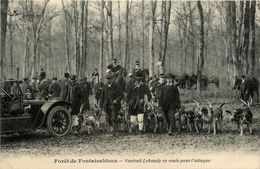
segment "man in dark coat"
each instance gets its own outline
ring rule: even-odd
[[[175,129],[175,119],[174,114],[175,114],[177,110],[181,108],[180,97],[178,88],[173,83],[174,76],[172,74],[168,74],[166,77],[166,80],[167,82],[164,87],[162,87],[160,96],[159,101],[159,106],[162,107],[163,111],[165,115],[168,126],[168,134],[171,135],[172,135],[172,130]]]
[[[115,73],[122,68],[121,66],[117,64],[117,59],[114,58],[111,63],[106,67],[113,72],[114,73]]]
[[[142,76],[142,79],[144,82],[145,78],[145,74],[141,68],[140,66],[140,62],[138,61],[135,62],[135,67],[132,72],[134,75],[139,74],[143,75]]]
[[[66,100],[68,98],[68,94],[71,83],[69,77],[70,77],[69,73],[65,73],[64,75],[64,79],[60,81],[59,86],[60,84],[60,97],[62,100]]]
[[[79,84],[81,97],[80,96],[81,100],[81,106],[80,113],[82,113],[82,111],[86,110],[90,110],[89,96],[91,88],[90,84],[91,85],[87,80],[87,77],[86,77],[82,79],[81,80]]]
[[[48,99],[48,91],[50,83],[50,80],[46,79],[46,75],[45,72],[41,72],[40,74],[38,88],[39,88],[40,98],[41,99],[49,100]]]
[[[81,97],[79,84],[76,80],[76,75],[72,75],[71,78],[71,86],[70,84],[69,89],[67,99],[71,104],[72,110],[72,114],[74,114],[74,115],[79,113],[80,111],[81,102],[79,101],[81,101]]]
[[[115,136],[118,129],[118,113],[121,107],[121,100],[123,99],[124,95],[122,91],[121,91],[119,87],[114,81],[114,75],[112,72],[108,72],[106,75],[107,82],[104,87],[103,93],[101,101],[101,104],[103,108],[106,113],[107,117],[107,121],[109,124],[109,125],[113,127],[113,135]]]
[[[100,79],[100,82],[98,83],[94,86],[94,90],[95,98],[97,102],[96,103],[98,107],[102,107],[101,102],[102,95],[104,86],[103,79]]]
[[[154,95],[156,101],[158,101],[160,96],[162,87],[166,84],[164,77],[164,74],[160,74],[159,77],[159,78],[158,82],[151,87],[151,91]]]
[[[31,86],[29,82],[29,78],[27,77],[26,76],[23,80],[23,82],[20,86],[22,93],[25,99],[28,99],[26,95],[26,93],[31,93],[32,96],[33,91]]]
[[[50,94],[51,98],[55,98],[59,97],[60,93],[60,86],[58,82],[57,83],[57,79],[58,78],[54,77],[53,76],[52,81],[49,87],[49,96]]]
[[[129,108],[129,112],[131,124],[131,130],[136,126],[138,125],[140,134],[141,133],[143,133],[144,123],[144,112],[145,96],[147,96],[148,100],[146,100],[147,102],[151,100],[152,97],[150,91],[148,87],[144,82],[143,84],[143,79],[142,72],[138,72],[135,76],[136,82],[135,80],[135,85],[128,89],[126,97],[126,103],[128,104]]]
[[[34,98],[38,98],[38,94],[39,90],[38,88],[37,79],[38,79],[37,76],[34,76],[32,79],[31,84],[33,95]]]

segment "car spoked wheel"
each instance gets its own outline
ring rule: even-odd
[[[70,130],[72,121],[71,118],[71,116],[68,110],[64,107],[60,106],[57,106],[52,109],[51,110],[48,115],[47,120],[47,127],[51,135],[56,136],[63,136],[67,134]]]

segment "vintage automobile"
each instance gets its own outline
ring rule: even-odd
[[[22,93],[20,86],[21,81],[17,80],[6,80],[1,82],[0,101],[1,134],[18,133],[22,134],[35,131],[37,129],[47,129],[51,135],[56,136],[64,136],[70,131],[72,122],[71,118],[70,107],[70,103],[66,101],[62,100],[54,99],[49,101],[43,100],[32,100],[26,99]]]

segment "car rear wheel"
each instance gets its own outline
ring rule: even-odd
[[[48,131],[49,131],[51,135],[56,136],[63,136],[67,134],[70,130],[72,121],[71,119],[71,115],[69,112],[69,110],[62,106],[57,106],[52,109],[51,110],[48,115],[47,120],[47,125]]]

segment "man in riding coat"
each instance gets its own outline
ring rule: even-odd
[[[80,112],[81,102],[81,97],[79,84],[76,79],[76,75],[72,75],[71,78],[71,83],[69,87],[67,98],[67,102],[68,100],[71,104],[72,112],[72,114],[78,114]]]
[[[117,63],[117,59],[114,58],[111,62],[107,67],[108,71],[107,69],[107,72],[111,71],[111,72],[115,73],[121,69],[122,67],[118,64]]]
[[[135,62],[135,67],[132,72],[134,76],[135,75],[138,73],[142,74],[143,82],[145,79],[145,75],[143,71],[140,66],[140,62],[138,61]]]
[[[107,80],[107,82],[104,87],[102,96],[101,103],[102,107],[106,113],[106,117],[107,121],[109,124],[109,126],[112,126],[113,130],[113,136],[116,136],[116,133],[118,129],[118,121],[117,117],[121,107],[121,100],[123,99],[124,95],[117,83],[115,83],[114,79],[114,75],[112,72],[108,72],[105,77]]]
[[[179,91],[176,85],[173,83],[174,77],[173,75],[169,73],[166,77],[166,81],[167,83],[162,87],[160,96],[159,101],[159,105],[162,109],[166,118],[166,119],[168,126],[168,134],[171,135],[174,128],[175,130],[175,118],[174,114],[175,114],[177,110],[181,108],[180,98]]]
[[[145,101],[147,102],[150,101],[152,97],[150,91],[148,87],[144,82],[143,84],[143,75],[140,71],[135,74],[135,85],[128,89],[126,97],[126,103],[127,103],[129,107],[129,111],[131,126],[130,131],[132,131],[132,129],[138,125],[139,131],[141,133],[143,133],[144,123],[144,114],[145,96],[149,97],[147,98],[149,99]]]
[[[64,75],[64,79],[60,81],[59,86],[60,84],[60,98],[63,100],[67,100],[68,96],[67,98],[69,91],[69,87],[70,89],[71,82],[69,78],[70,78],[70,74],[69,73],[65,73]]]
[[[79,85],[80,90],[81,106],[80,113],[81,113],[86,110],[89,111],[90,109],[89,97],[91,89],[91,84],[87,81],[87,77],[85,77],[81,79]]]
[[[160,74],[159,77],[159,78],[158,82],[151,87],[151,91],[154,95],[155,100],[158,101],[160,96],[162,87],[166,84],[164,76],[164,74]]]

